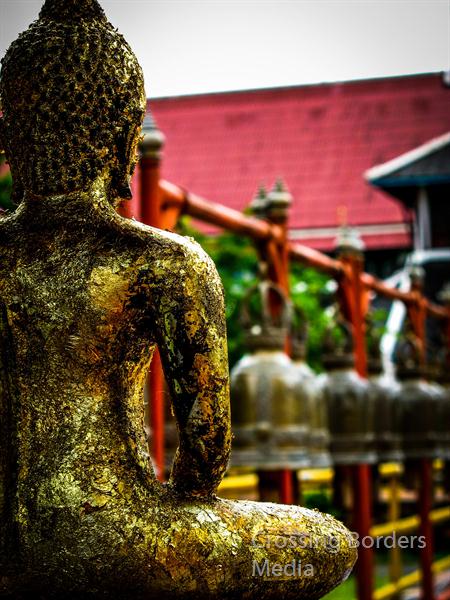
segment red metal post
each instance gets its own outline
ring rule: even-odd
[[[368,308],[368,295],[360,277],[363,271],[363,258],[361,253],[345,252],[340,256],[344,271],[344,275],[339,282],[339,297],[341,308],[345,318],[352,324],[352,331],[356,370],[364,378],[367,374],[367,362],[365,338],[365,319]]]
[[[430,518],[430,513],[432,509],[432,496],[433,474],[432,459],[422,458],[419,462],[420,485],[419,492],[420,535],[424,537],[425,541],[425,545],[420,552],[420,558],[422,574],[422,600],[434,600],[435,596],[432,567],[433,559],[433,530]]]
[[[143,129],[144,137],[141,143],[140,176],[140,192],[141,204],[140,211],[142,222],[155,227],[159,227],[161,222],[161,192],[159,184],[160,178],[160,171],[161,153],[164,142],[164,137],[159,131],[151,117],[147,116],[145,120]],[[148,381],[150,401],[151,428],[152,434],[151,447],[156,473],[159,480],[164,481],[164,381],[160,357],[156,348],[152,361]]]
[[[433,467],[431,459],[423,458],[417,461],[415,467],[418,474],[419,486],[419,495],[418,499],[420,519],[420,534],[424,537],[425,543],[420,552],[420,557],[422,576],[422,600],[434,600],[435,596],[432,570],[433,554],[433,530],[430,518],[433,502]],[[420,342],[421,358],[423,364],[426,359],[426,320],[427,312],[426,301],[423,295],[423,276],[421,272],[411,274],[411,289],[414,299],[408,307],[408,316],[415,335]]]
[[[369,544],[363,544],[363,539],[370,540],[370,533],[372,522],[372,508],[371,503],[372,499],[371,486],[371,466],[367,464],[360,464],[351,467],[353,481],[354,505],[354,522],[355,530],[359,536],[360,545],[358,553],[358,560],[356,564],[357,590],[357,594],[358,600],[371,600],[373,596],[374,582],[374,560],[373,551]]]
[[[280,499],[281,503],[286,504],[293,504],[295,499],[294,480],[292,471],[287,469],[283,469],[280,473]]]
[[[267,263],[269,276],[289,297],[289,261],[287,235],[287,226],[289,210],[292,200],[290,193],[286,190],[283,182],[280,180],[275,183],[274,187],[261,204],[261,198],[258,199],[259,215],[264,218],[268,232],[276,232],[276,236],[270,235],[259,244],[259,250],[263,260]],[[293,504],[295,500],[294,477],[291,469],[282,469],[277,474],[276,479],[278,486],[278,493],[280,501],[285,504]],[[279,309],[277,298],[272,298],[271,309],[275,315]],[[264,472],[259,472],[260,481],[271,481]],[[256,228],[263,229],[257,224],[265,222],[254,219]],[[290,345],[289,340],[286,340],[286,350],[289,351]],[[264,486],[260,484],[260,490],[264,491]]]
[[[368,308],[368,294],[361,278],[363,271],[363,245],[356,233],[348,228],[344,228],[338,243],[340,254],[339,258],[343,266],[344,273],[339,282],[339,297],[341,308],[345,318],[351,322],[355,357],[355,368],[361,376],[365,377],[367,373],[367,364],[365,340],[365,318]],[[365,544],[361,543],[365,538],[369,541],[372,519],[371,466],[367,464],[358,464],[350,467],[352,480],[354,527],[359,536],[360,543],[356,568],[357,588],[357,594],[358,600],[372,600],[374,585],[374,556],[371,544]]]
[[[287,246],[287,229],[289,210],[292,203],[292,198],[281,180],[275,183],[274,187],[268,195],[266,203],[266,211],[269,222],[279,226],[282,232],[279,240],[277,244],[271,240],[267,245],[267,250],[266,254],[269,262],[269,273],[272,278],[283,290],[288,297],[290,295],[289,282],[289,258]],[[293,482],[293,473],[291,469],[284,469],[280,471],[280,478],[279,491],[280,501],[285,504],[293,504],[295,500],[295,494]],[[286,339],[286,352],[290,353],[290,340]]]
[[[426,357],[426,328],[427,304],[423,294],[423,274],[412,274],[411,279],[411,292],[414,300],[407,306],[409,320],[412,326],[415,335],[420,343],[421,360],[424,364]]]

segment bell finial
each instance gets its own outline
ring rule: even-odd
[[[265,262],[259,264],[259,282],[248,289],[243,299],[241,310],[241,321],[245,334],[246,345],[251,350],[283,350],[290,325],[292,316],[292,308],[291,303],[282,289],[268,278],[268,268]],[[280,309],[277,315],[271,313],[270,301],[275,298],[279,301]]]
[[[260,219],[264,219],[266,215],[267,201],[267,192],[265,186],[261,183],[256,194],[249,206],[252,213],[255,217]]]
[[[366,320],[367,340],[368,368],[369,375],[380,375],[383,371],[381,349],[381,342],[383,330],[379,323],[376,322],[376,316],[373,310],[367,314]]]
[[[421,343],[419,339],[412,331],[408,331],[400,342],[395,356],[396,360],[396,369],[397,377],[401,380],[420,377],[424,376],[424,369],[421,363]]]
[[[50,19],[54,21],[97,20],[107,21],[106,15],[97,0],[46,0],[39,14],[39,19]]]
[[[335,242],[335,246],[340,255],[347,254],[352,254],[361,255],[365,248],[365,245],[357,229],[348,225],[342,225],[339,229]]]
[[[322,357],[323,363],[326,369],[331,370],[343,368],[352,368],[354,365],[352,325],[342,317],[338,309],[327,327],[323,338],[322,347]]]
[[[143,137],[140,146],[142,157],[147,158],[154,159],[159,162],[165,142],[165,136],[159,129],[153,114],[149,109],[144,119],[142,131]]]
[[[298,361],[303,361],[306,359],[307,351],[307,346],[309,331],[309,327],[305,311],[296,304],[293,308],[293,314],[291,332],[291,351],[292,359]]]
[[[268,218],[273,222],[280,224],[285,224],[288,218],[289,209],[292,204],[293,199],[282,178],[278,178],[275,183],[271,191],[267,194],[266,205],[266,210]]]

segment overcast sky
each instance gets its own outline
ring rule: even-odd
[[[450,0],[183,0],[100,0],[110,20],[126,37],[143,66],[148,96],[155,97],[238,89],[246,89],[439,71],[450,69]],[[0,0],[0,56],[4,53],[11,41],[37,17],[42,0]]]

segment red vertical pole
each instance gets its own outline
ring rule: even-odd
[[[432,459],[422,458],[419,465],[420,480],[419,499],[420,529],[420,535],[424,537],[425,541],[424,547],[420,550],[420,558],[422,574],[422,600],[434,600],[435,597],[432,568],[433,558],[433,532],[430,514],[432,507]]]
[[[285,187],[282,181],[278,180],[267,196],[258,196],[258,215],[279,226],[283,234],[280,241],[270,240],[261,250],[265,261],[267,261],[269,276],[276,284],[282,288],[288,298],[289,294],[289,258],[287,242],[287,228],[289,209],[292,202],[292,197]],[[292,469],[281,469],[275,478],[277,482],[279,500],[285,504],[293,504],[295,500],[294,475]],[[274,480],[261,470],[259,476],[261,484],[260,491],[265,492],[264,483]],[[275,301],[271,304],[271,309],[275,315],[279,307]],[[286,351],[289,352],[290,348],[289,340],[286,340]]]
[[[367,361],[365,337],[365,315],[367,311],[367,301],[361,279],[361,275],[363,271],[363,263],[362,256],[353,256],[351,260],[354,297],[353,317],[352,321],[353,327],[353,335],[355,350],[355,368],[362,377],[367,377]],[[365,538],[370,539],[370,530],[372,523],[372,495],[371,466],[367,464],[360,464],[353,467],[354,479],[353,487],[355,496],[354,509],[357,522],[357,529],[361,541]],[[371,600],[374,586],[374,557],[372,548],[363,546],[360,547],[358,561],[356,568],[358,599],[363,600]]]
[[[289,209],[292,203],[292,197],[285,187],[282,180],[278,180],[267,197],[267,208],[269,220],[281,226],[283,232],[282,241],[278,244],[277,251],[277,265],[272,264],[270,271],[274,280],[283,290],[288,298],[290,294],[289,283],[289,256],[287,246],[287,232]],[[293,471],[290,469],[281,469],[279,476],[279,491],[280,501],[285,504],[293,504],[295,500],[295,492],[293,483]],[[286,352],[290,353],[290,340],[286,339]]]
[[[367,377],[367,358],[365,338],[365,319],[368,308],[368,296],[367,291],[362,283],[361,276],[363,272],[363,256],[361,252],[347,249],[344,248],[339,258],[344,266],[344,275],[342,279],[339,283],[339,298],[342,311],[344,316],[352,325],[352,330],[355,364],[356,371],[363,377]]]
[[[358,373],[363,377],[367,377],[367,358],[365,336],[365,328],[366,330],[365,318],[367,311],[367,293],[361,281],[361,275],[363,272],[363,262],[362,257],[355,256],[352,260],[352,264],[353,282],[355,299],[352,323],[353,325],[353,333],[355,357],[355,367]]]
[[[140,178],[141,218],[143,223],[156,227],[160,227],[161,215],[161,193],[159,185],[160,175],[161,152],[164,142],[164,137],[159,131],[150,115],[145,118],[143,130],[144,137],[140,147],[141,153],[139,174]],[[156,473],[159,480],[164,480],[164,406],[163,402],[164,382],[161,362],[158,350],[156,348],[152,361],[148,381],[149,390],[152,439],[152,452]]]
[[[281,472],[280,498],[282,503],[287,504],[294,504],[295,502],[298,491],[294,486],[294,480],[297,484],[297,479],[296,472],[291,470],[286,469]],[[290,293],[289,284],[289,261],[287,231],[288,217],[288,213],[286,210],[286,219],[283,224],[283,229],[284,233],[282,245],[280,249],[280,255],[282,267],[281,272],[282,280],[281,278],[280,284],[289,298]],[[286,342],[286,353],[291,356],[291,340],[289,336]]]
[[[280,473],[280,501],[284,504],[294,504],[294,489],[293,472],[287,469],[283,469]]]
[[[420,558],[422,577],[422,600],[434,600],[435,596],[432,570],[433,554],[433,531],[430,516],[433,500],[432,490],[433,482],[433,468],[431,459],[423,458],[417,461],[417,470],[419,482],[419,495],[418,499],[420,519],[420,535],[424,537],[424,545],[420,552]],[[411,287],[416,296],[416,302],[408,307],[408,314],[414,333],[420,342],[422,364],[426,359],[426,315],[425,300],[423,294],[423,276],[421,272],[412,272],[411,277]]]
[[[374,560],[373,551],[369,544],[364,544],[363,539],[370,540],[370,532],[372,521],[372,516],[371,503],[372,499],[371,492],[371,466],[367,464],[359,464],[351,467],[353,481],[354,501],[354,509],[355,529],[359,536],[360,545],[358,555],[358,560],[356,564],[357,590],[357,596],[359,600],[371,600],[373,596],[373,592],[374,582],[373,578],[374,566]]]
[[[367,364],[365,340],[365,317],[368,307],[368,297],[361,280],[364,261],[362,251],[363,245],[355,231],[343,228],[340,250],[340,258],[344,266],[344,277],[339,283],[339,296],[342,310],[345,318],[351,322],[355,357],[355,368],[362,377],[367,376]],[[370,534],[372,519],[371,466],[367,464],[359,464],[350,466],[352,480],[353,498],[354,527],[359,536],[360,543],[356,568],[357,600],[372,600],[374,585],[374,555],[371,544],[361,544],[364,539],[370,540]]]
[[[422,273],[413,273],[411,275],[411,290],[415,297],[415,302],[407,307],[409,320],[412,326],[414,334],[420,343],[421,361],[424,365],[426,358],[426,303],[423,294],[423,277]]]

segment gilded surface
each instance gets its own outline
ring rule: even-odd
[[[113,205],[126,195],[145,102],[140,69],[127,44],[107,22],[96,0],[47,0],[40,17],[11,47],[4,62],[0,87],[3,110],[0,135],[14,174],[15,198],[21,202],[15,213],[0,220],[0,596],[44,598],[213,598],[318,598],[348,575],[356,557],[348,530],[331,517],[299,507],[219,500],[214,494],[227,466],[230,449],[230,422],[226,341],[222,287],[213,263],[193,241],[118,217]],[[159,346],[181,440],[168,485],[157,483],[147,455],[143,426],[143,385],[155,345]],[[304,573],[274,575],[272,566],[302,563]]]

